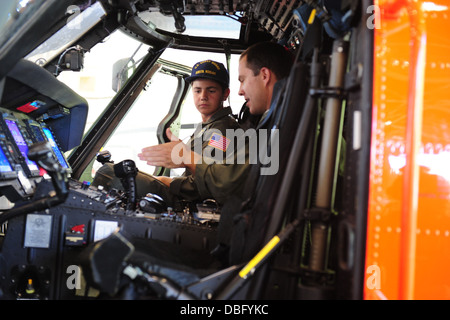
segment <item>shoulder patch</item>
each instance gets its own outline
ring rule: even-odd
[[[213,133],[209,141],[208,145],[223,151],[226,151],[227,148],[230,143],[230,140],[227,138],[217,133]]]

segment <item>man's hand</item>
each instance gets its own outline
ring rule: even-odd
[[[158,145],[146,147],[142,149],[141,153],[138,154],[139,159],[145,161],[150,165],[159,166],[167,168],[172,168],[185,167],[182,160],[183,154],[185,151],[186,147],[171,131],[169,127],[166,131],[167,136],[171,140],[170,142]]]
[[[195,171],[195,164],[201,157],[193,152],[177,137],[171,132],[170,128],[168,128],[165,133],[171,141],[163,144],[143,148],[141,153],[138,156],[140,160],[146,161],[149,165],[165,167],[166,168],[182,168],[180,167],[188,168],[194,175]]]

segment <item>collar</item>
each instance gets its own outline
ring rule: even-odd
[[[232,114],[232,110],[231,107],[224,107],[212,115],[210,119],[206,122],[202,122],[202,126],[208,125],[209,124],[222,118],[231,114]]]
[[[257,129],[263,126],[272,116],[275,112],[276,107],[277,109],[278,102],[281,97],[283,89],[287,81],[285,77],[276,82],[274,85],[271,103],[270,108],[264,112],[257,126]]]
[[[227,116],[232,115],[232,111],[231,107],[224,107],[218,111],[214,114],[211,117],[207,122],[202,122],[197,124],[196,128],[191,138],[196,137],[198,137],[202,135],[207,126],[214,122]]]

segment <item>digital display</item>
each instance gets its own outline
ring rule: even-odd
[[[47,138],[58,160],[63,168],[68,168],[68,165],[63,155],[57,145],[52,133],[51,132],[49,128],[43,127],[43,131]]]
[[[1,147],[0,150],[0,172],[12,172],[13,170],[7,158],[2,149]]]
[[[39,171],[39,169],[35,162],[29,160],[27,155],[28,153],[28,146],[22,135],[16,122],[12,120],[8,119],[4,119],[22,155],[25,159],[28,166],[31,171],[36,170],[34,171]]]
[[[38,142],[46,141],[44,137],[41,132],[39,127],[35,125],[30,125],[30,127],[32,131],[34,138],[35,136]]]

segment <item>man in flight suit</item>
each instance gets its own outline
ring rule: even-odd
[[[223,102],[227,99],[230,92],[229,85],[229,75],[223,64],[212,60],[205,60],[195,64],[192,70],[191,76],[186,79],[192,86],[194,103],[202,118],[202,122],[197,127],[190,140],[184,145],[168,128],[165,133],[171,142],[144,148],[138,156],[149,164],[169,168],[182,167],[186,169],[182,176],[172,178],[164,176],[155,176],[139,171],[136,178],[137,199],[143,197],[148,193],[153,193],[163,198],[168,206],[176,206],[177,202],[182,201],[200,202],[210,198],[215,199],[219,204],[223,204],[229,192],[230,181],[233,181],[233,177],[220,175],[220,172],[213,175],[207,172],[207,166],[215,161],[223,160],[228,148],[235,148],[235,144],[226,137],[226,129],[236,130],[241,128],[233,116],[231,108],[223,106]],[[119,179],[115,177],[111,164],[106,164],[98,170],[93,185],[102,185],[108,189],[112,188],[123,189]],[[239,181],[245,174],[245,164],[243,167],[237,166],[235,172],[235,180]],[[206,162],[206,167],[196,165]],[[174,161],[179,161],[175,165]]]

